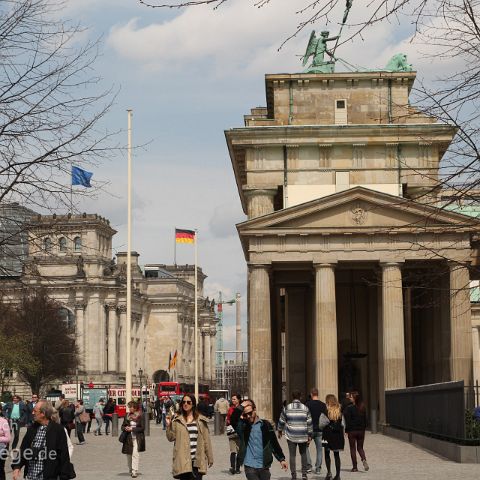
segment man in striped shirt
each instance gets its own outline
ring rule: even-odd
[[[301,458],[302,470],[302,480],[307,480],[307,457],[306,452],[313,434],[312,418],[309,409],[300,401],[301,395],[300,391],[295,390],[291,393],[293,401],[283,409],[278,424],[278,433],[279,439],[284,432],[288,444],[290,465],[292,480],[296,480],[296,450],[298,446]]]

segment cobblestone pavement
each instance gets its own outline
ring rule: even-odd
[[[342,465],[341,480],[359,479],[370,480],[424,479],[447,480],[457,479],[466,480],[480,480],[480,465],[460,464],[449,461],[409,444],[379,434],[375,435],[366,434],[365,449],[370,468],[369,472],[350,473],[351,463],[348,447],[341,455]],[[78,480],[100,479],[105,480],[120,480],[129,478],[125,456],[121,454],[121,445],[115,437],[105,436],[96,437],[92,434],[87,434],[85,445],[75,447],[73,458]],[[152,424],[151,436],[147,437],[147,451],[140,455],[140,466],[139,479],[154,479],[158,480],[171,479],[172,444],[168,442],[161,427]],[[245,479],[244,474],[232,476],[228,473],[229,463],[228,441],[226,436],[212,436],[215,463],[204,480]],[[272,468],[272,480],[290,480],[290,472],[286,473],[279,468],[278,462],[274,461]],[[321,475],[309,475],[310,480],[325,479],[325,471],[323,465]],[[280,441],[284,452],[288,457],[288,451],[285,440]],[[7,467],[7,479],[12,478]],[[314,458],[314,448],[311,444],[311,452]],[[301,463],[298,457],[297,466]]]

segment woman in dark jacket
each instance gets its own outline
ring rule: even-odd
[[[122,453],[127,455],[128,465],[130,473],[132,478],[136,478],[138,474],[139,464],[139,453],[145,451],[144,421],[139,404],[132,401],[128,403],[129,411],[125,417],[121,428],[123,432],[128,432],[123,442]]]
[[[115,408],[114,400],[111,397],[107,402],[103,410],[103,420],[105,424],[105,434],[109,436],[110,430],[110,425]]]
[[[346,426],[345,430],[348,436],[352,463],[352,472],[357,472],[357,458],[356,451],[357,449],[365,470],[368,472],[369,468],[363,448],[367,421],[366,414],[366,407],[358,392],[351,392],[351,404],[344,410],[344,415]]]
[[[327,474],[325,480],[332,480],[331,467],[330,451],[333,451],[336,470],[336,475],[333,480],[340,480],[341,463],[340,458],[340,451],[344,449],[344,422],[340,405],[335,395],[331,394],[326,396],[326,400],[328,423],[323,429],[323,439],[325,443],[325,461],[327,469]],[[323,413],[320,421],[322,421]]]

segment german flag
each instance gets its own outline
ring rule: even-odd
[[[191,230],[177,229],[175,229],[175,235],[176,243],[195,243],[195,231]]]

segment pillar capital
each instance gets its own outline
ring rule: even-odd
[[[314,263],[313,265],[316,271],[320,270],[321,269],[335,269],[337,265],[337,262],[326,262],[324,263]]]

